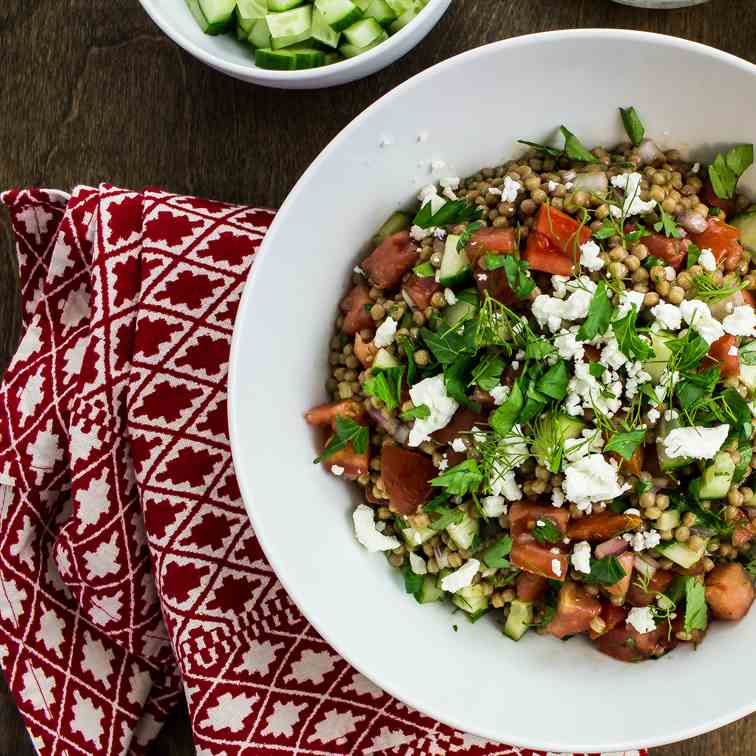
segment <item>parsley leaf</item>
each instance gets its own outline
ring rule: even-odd
[[[598,379],[602,376],[606,369],[606,366],[598,362],[593,362],[589,364],[589,372],[593,377]]]
[[[460,236],[457,245],[457,251],[461,251],[466,247],[474,233],[485,226],[482,222],[477,221],[468,225],[467,227]]]
[[[582,341],[589,341],[598,335],[605,333],[609,326],[611,317],[612,307],[607,294],[604,281],[600,281],[596,288],[590,303],[588,313],[585,319],[581,325],[576,335],[576,339]]]
[[[403,572],[405,592],[409,594],[416,595],[422,587],[423,581],[423,576],[414,573],[409,562],[406,562]]]
[[[439,476],[431,480],[431,485],[438,487],[445,488],[449,495],[454,495],[463,496],[478,489],[483,480],[483,475],[478,466],[477,462],[472,459],[468,459],[444,472]]]
[[[435,270],[431,264],[431,263],[426,261],[414,267],[412,270],[418,277],[423,278],[431,277],[435,276]]]
[[[612,222],[609,218],[606,218],[603,223],[604,224],[592,233],[595,239],[603,240],[611,237],[617,235],[618,231],[617,227]]]
[[[618,559],[613,556],[600,559],[591,559],[591,572],[583,577],[585,583],[598,583],[610,586],[615,584],[627,574]]]
[[[685,595],[686,601],[684,623],[684,629],[687,633],[693,630],[705,630],[708,623],[708,615],[704,584],[694,576],[690,576],[685,579]]]
[[[624,127],[630,140],[635,147],[639,146],[645,134],[645,129],[634,107],[632,106],[628,108],[620,108],[620,111]]]
[[[669,361],[674,365],[674,369],[680,371],[687,371],[696,368],[704,357],[708,354],[709,346],[705,339],[700,336],[694,328],[690,328],[684,337],[667,340],[666,345],[672,353],[672,357]]]
[[[425,328],[420,328],[420,335],[438,362],[445,366],[452,365],[460,355],[471,353],[474,351],[465,335],[467,324],[475,321],[467,321],[464,332],[460,333],[456,330],[449,330],[437,333]]]
[[[498,407],[489,417],[489,422],[494,431],[501,436],[505,436],[509,434],[515,424],[524,404],[524,399],[522,391],[521,383],[518,379],[514,384],[510,393],[505,402]]]
[[[505,535],[499,540],[484,550],[482,554],[482,560],[489,569],[500,569],[510,567],[510,562],[506,558],[509,554],[511,550],[513,541],[510,536]]]
[[[552,157],[560,157],[564,150],[521,139],[516,142],[530,147],[542,154]]]
[[[403,412],[400,416],[402,420],[425,419],[430,416],[430,410],[424,403],[418,406]]]
[[[525,360],[541,360],[547,356],[554,353],[557,349],[549,342],[543,338],[539,338],[528,341],[525,347]],[[754,350],[754,360],[756,363],[756,350]]]
[[[415,372],[414,350],[414,345],[407,336],[400,336],[398,340],[404,351],[407,357],[407,382],[410,387],[414,384]]]
[[[430,201],[424,204],[413,220],[413,224],[425,229],[431,227],[443,227],[456,224],[479,220],[483,212],[482,208],[464,199],[448,201],[433,214]]]
[[[468,354],[464,354],[459,357],[450,365],[444,369],[444,383],[448,395],[464,406],[475,407],[480,407],[466,397],[466,389],[468,385],[468,377],[474,358]]]
[[[472,378],[471,383],[478,385],[483,391],[490,391],[499,384],[500,378],[505,366],[504,360],[500,357],[494,354],[487,354],[472,371]]]
[[[682,238],[682,233],[673,217],[662,208],[660,206],[661,220],[654,225],[654,230],[658,232],[663,231],[666,237],[671,238]]]
[[[652,482],[638,478],[636,482],[635,487],[635,493],[640,496],[645,493],[652,490],[653,486]]]
[[[543,545],[548,542],[553,543],[561,541],[563,536],[561,532],[554,524],[551,520],[547,519],[537,520],[537,524],[531,529],[531,534],[539,544]]]
[[[449,525],[460,523],[464,518],[464,512],[458,508],[450,508],[444,505],[439,505],[433,510],[434,514],[438,516],[433,519],[431,523],[431,529],[437,532],[446,529]]]
[[[718,367],[714,366],[702,372],[684,372],[675,387],[675,393],[680,403],[681,409],[686,410],[694,409],[696,404],[712,393],[720,377],[720,372]]]
[[[369,440],[369,432],[368,427],[359,424],[351,418],[337,414],[335,423],[336,427],[334,435],[322,453],[313,462],[318,463],[343,449],[350,443],[357,454],[363,454],[366,452]]]
[[[728,199],[734,195],[738,180],[753,162],[754,158],[753,144],[740,144],[723,154],[719,153],[708,169],[708,175],[715,193],[719,198]]]
[[[624,432],[614,432],[603,449],[607,452],[616,452],[626,460],[630,460],[638,447],[643,443],[646,433],[645,429],[640,429]]]
[[[565,145],[564,150],[566,154],[570,159],[591,163],[596,163],[600,160],[592,154],[582,143],[578,138],[563,125],[562,125],[559,130],[565,139]]]
[[[633,360],[645,361],[654,355],[654,351],[649,344],[641,339],[637,332],[636,326],[637,312],[635,305],[632,305],[628,313],[621,319],[613,322],[613,328],[620,350],[628,357]]]
[[[535,287],[535,282],[530,274],[528,265],[526,261],[518,259],[511,255],[501,255],[487,254],[484,259],[485,266],[488,271],[504,268],[508,284],[518,298],[523,299],[529,296]]]
[[[696,264],[697,264],[701,254],[700,248],[694,244],[690,243],[687,248],[686,269],[691,267]]]
[[[401,403],[402,380],[404,372],[404,366],[383,369],[377,368],[371,368],[371,376],[363,383],[363,389],[366,394],[377,398],[384,402],[388,410],[392,410]]]
[[[538,380],[535,388],[537,392],[557,401],[561,401],[567,395],[567,388],[569,381],[569,371],[565,360],[559,360]],[[541,397],[532,397],[538,400]]]
[[[650,254],[643,262],[642,264],[646,269],[650,270],[655,267],[665,267],[665,262],[659,258]]]

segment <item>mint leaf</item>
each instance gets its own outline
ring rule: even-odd
[[[596,288],[590,303],[588,313],[585,319],[581,325],[576,335],[576,339],[582,341],[589,341],[598,335],[605,333],[609,326],[611,317],[612,307],[607,294],[604,281],[600,281]]]
[[[582,143],[578,138],[562,124],[560,131],[565,140],[565,146],[564,151],[570,159],[591,163],[596,163],[600,160],[592,154]]]
[[[438,487],[445,488],[449,495],[463,496],[478,489],[483,480],[483,475],[478,466],[477,462],[472,459],[468,459],[444,472],[439,476],[431,480],[431,485]]]
[[[491,391],[494,387],[498,385],[505,366],[504,360],[500,357],[494,354],[490,354],[485,356],[477,366],[473,369],[471,383],[477,385],[484,391]]]
[[[613,322],[613,328],[620,350],[628,357],[633,360],[643,361],[648,359],[655,354],[650,345],[641,339],[637,332],[636,326],[637,312],[635,305],[632,305],[629,312],[622,318]]]
[[[513,542],[511,537],[506,535],[483,551],[482,556],[482,560],[489,569],[502,569],[510,566],[510,562],[505,558],[510,554]]]
[[[386,406],[389,411],[400,405],[401,400],[402,380],[404,372],[404,367],[386,368],[388,369],[374,368],[371,369],[371,377],[366,380],[363,384],[363,389],[366,394],[380,399]]]
[[[729,199],[734,195],[738,180],[754,161],[753,144],[740,144],[723,154],[721,153],[716,156],[714,162],[708,167],[708,175],[715,193],[720,199]]]
[[[567,388],[569,381],[569,372],[565,360],[559,360],[537,381],[536,388],[537,392],[557,401],[561,401],[567,395]]]
[[[359,424],[351,418],[337,414],[335,423],[336,427],[334,435],[322,453],[313,462],[318,463],[343,449],[350,443],[357,454],[363,454],[366,452],[369,440],[369,431],[367,427]]]
[[[684,628],[685,632],[690,632],[694,630],[705,630],[708,623],[708,615],[704,584],[694,576],[690,576],[685,579],[685,597],[686,603],[685,607]]]
[[[635,147],[639,146],[645,134],[645,129],[634,107],[626,108],[619,108],[625,130],[630,140]]]
[[[625,432],[614,432],[604,448],[604,452],[616,452],[626,460],[630,460],[638,447],[643,443],[646,433],[647,432],[641,429]]]
[[[532,148],[544,155],[558,158],[563,154],[563,150],[545,145],[521,139],[516,141]]]
[[[615,584],[627,574],[618,559],[613,556],[600,559],[591,559],[591,572],[583,578],[585,583],[597,583],[610,586]]]
[[[409,562],[407,562],[404,567],[403,572],[405,592],[414,595],[418,593],[422,587],[423,581],[423,576],[415,574],[412,570]]]

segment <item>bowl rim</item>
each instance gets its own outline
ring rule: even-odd
[[[454,729],[465,732],[467,727],[459,720],[407,699],[378,668],[345,652],[332,640],[331,635],[315,616],[301,608],[288,577],[285,560],[279,557],[274,544],[266,539],[264,528],[254,521],[252,502],[254,483],[246,478],[239,449],[240,419],[236,411],[235,392],[241,384],[235,375],[239,369],[239,355],[242,347],[239,324],[247,318],[257,289],[265,277],[260,268],[265,268],[287,210],[303,193],[312,173],[338,150],[352,129],[370,117],[373,111],[418,85],[424,78],[456,65],[460,59],[486,56],[492,48],[514,48],[546,41],[600,37],[611,40],[626,40],[647,41],[678,49],[691,49],[699,54],[734,66],[756,77],[756,65],[734,55],[701,43],[668,35],[636,30],[587,28],[539,32],[498,41],[467,50],[421,71],[389,91],[361,112],[330,141],[300,177],[280,207],[256,254],[255,263],[248,276],[241,298],[233,331],[229,362],[227,407],[231,450],[242,499],[264,553],[281,584],[308,621],[331,647],[353,667],[387,693],[401,702]],[[756,700],[746,702],[736,709],[669,733],[663,737],[614,741],[602,747],[603,751],[634,751],[640,748],[653,748],[689,739],[723,727],[756,711]],[[526,741],[500,732],[482,731],[473,734],[494,742],[558,753],[571,752],[580,753],[596,751],[596,744]]]
[[[182,48],[205,64],[232,76],[244,80],[270,84],[295,81],[302,82],[316,81],[326,76],[344,75],[368,66],[370,62],[386,55],[412,32],[415,26],[428,15],[434,12],[435,8],[444,4],[447,0],[429,0],[414,19],[399,31],[375,47],[357,56],[323,67],[293,71],[279,71],[260,68],[251,60],[249,65],[238,64],[205,50],[168,23],[161,0],[139,0],[140,4],[157,26],[171,39]]]

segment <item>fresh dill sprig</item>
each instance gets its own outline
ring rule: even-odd
[[[472,436],[475,450],[480,457],[480,465],[485,481],[490,489],[494,482],[501,479],[516,468],[522,465],[532,454],[530,447],[535,439],[520,432],[513,430],[510,435],[503,437],[494,432],[476,433]]]
[[[532,329],[526,319],[511,310],[486,292],[485,297],[478,314],[478,322],[475,342],[478,349],[489,346],[497,346],[501,348],[509,355],[514,347],[523,348],[529,343],[539,338]]]
[[[719,302],[735,294],[747,287],[747,281],[740,281],[733,285],[726,286],[717,284],[710,272],[703,272],[694,276],[693,281],[693,293],[695,297],[708,304]]]

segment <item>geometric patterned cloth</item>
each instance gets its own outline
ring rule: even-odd
[[[273,212],[151,191],[132,192],[106,185],[73,191],[13,190],[1,196],[10,211],[20,273],[23,339],[0,387],[0,662],[36,749],[45,756],[144,754],[183,691],[187,698],[199,756],[310,754],[530,754],[534,752],[490,743],[452,730],[394,700],[347,664],[314,631],[287,596],[263,556],[241,500],[232,465],[227,432],[226,385],[230,339],[241,291]]]

